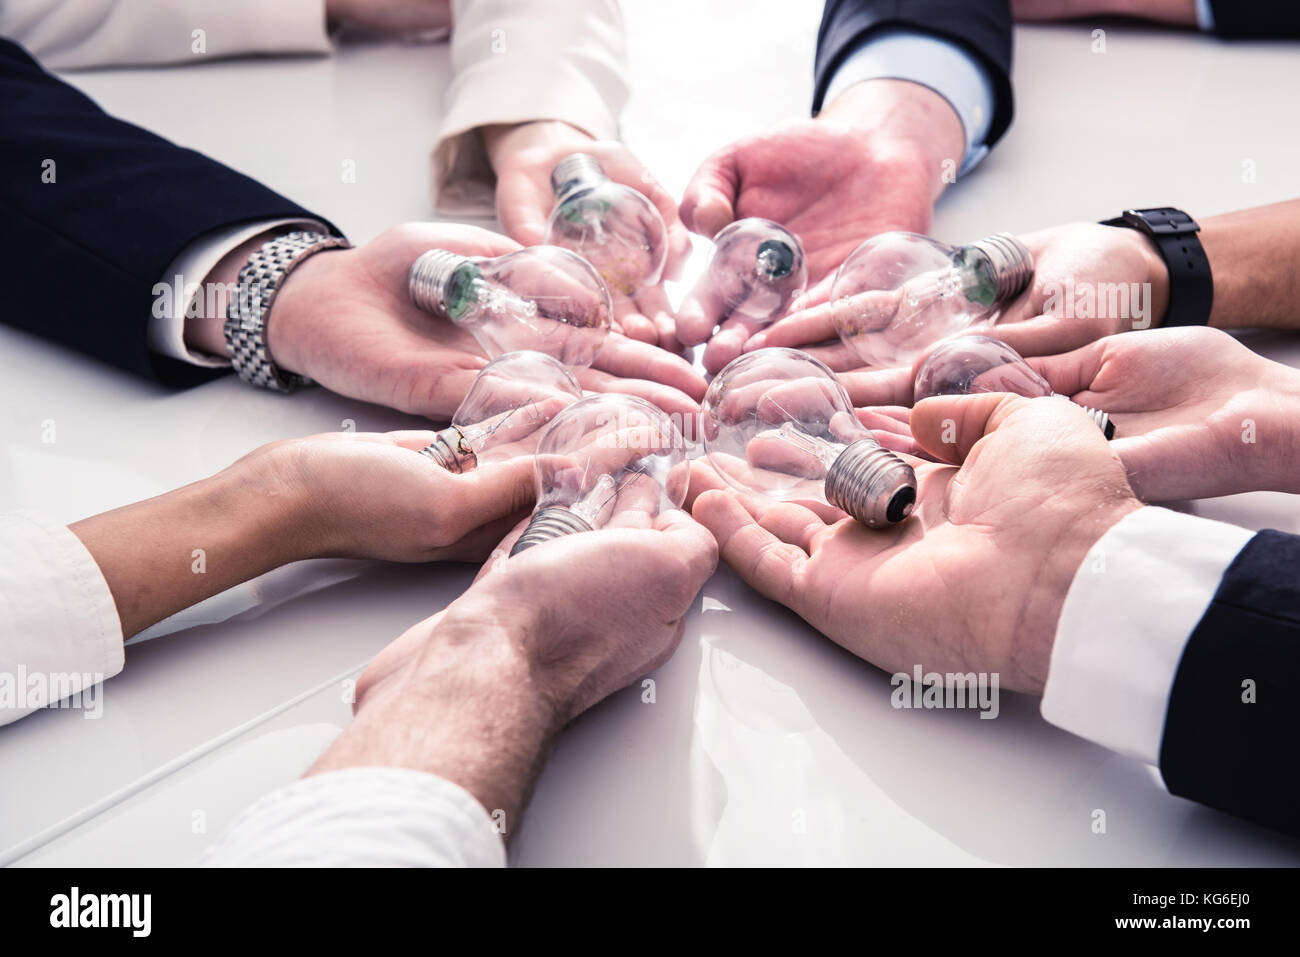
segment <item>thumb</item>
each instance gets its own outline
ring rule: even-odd
[[[961,465],[979,440],[996,430],[1008,417],[1027,403],[1034,400],[1005,393],[982,393],[969,395],[938,396],[925,399],[913,408],[910,418],[911,430],[918,444],[927,452],[941,461]]]
[[[1044,356],[1027,359],[1027,363],[1047,381],[1054,392],[1071,397],[1090,390],[1101,369],[1108,346],[1109,339],[1100,339],[1081,348],[1064,354]]]
[[[1002,318],[992,327],[982,326],[972,330],[970,334],[984,335],[1001,340],[1024,357],[1059,354],[1079,347],[1096,338],[1094,327],[1087,323],[1051,315],[1041,315],[1034,318],[1012,321]]]
[[[503,462],[491,464],[455,478],[462,480],[465,487],[464,510],[476,526],[531,508],[535,499],[534,476],[534,460],[532,456],[520,456]]]
[[[697,170],[686,189],[679,210],[680,216],[687,229],[710,238],[735,219],[734,204],[740,185],[740,177],[733,148],[726,147],[707,158]]]

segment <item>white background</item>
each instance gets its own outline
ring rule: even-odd
[[[1045,725],[1034,700],[1004,693],[997,721],[969,712],[892,710],[888,677],[841,651],[784,610],[759,599],[724,568],[706,585],[677,656],[657,674],[655,704],[631,688],[592,711],[563,733],[510,853],[517,864],[1297,864],[1300,844],[1166,795],[1154,771]],[[103,719],[50,710],[0,730],[0,861],[30,864],[182,864],[194,861],[242,805],[300,773],[348,717],[344,684],[384,643],[451,600],[472,578],[472,569],[327,563],[292,567],[197,611],[217,619],[251,601],[256,610],[128,648],[126,672],[106,685]],[[1094,53],[1090,25],[1017,30],[1015,125],[989,159],[939,203],[934,233],[950,241],[1110,216],[1127,206],[1178,205],[1199,216],[1300,196],[1300,131],[1293,119],[1300,60],[1291,44],[1226,44],[1199,36],[1107,26],[1105,53]],[[430,218],[428,156],[449,71],[445,46],[353,42],[329,59],[258,60],[70,75],[108,110],[245,171],[332,220],[358,242],[399,221]],[[286,399],[226,379],[180,394],[169,393],[4,328],[2,508],[36,508],[67,522],[204,477],[266,440],[344,427],[378,431],[411,423],[406,417],[315,390]],[[627,5],[634,99],[625,117],[626,139],[670,189],[679,194],[699,160],[724,142],[807,114],[819,3],[631,0]],[[1270,493],[1196,504],[1194,511],[1247,525],[1300,531],[1295,498]],[[1300,365],[1300,349],[1275,334],[1249,340],[1275,357]],[[1092,834],[1093,810],[1106,811],[1107,834]],[[357,183],[341,183],[343,161],[356,161]],[[1242,182],[1244,161],[1255,162],[1256,182]],[[41,442],[50,419],[58,441]]]

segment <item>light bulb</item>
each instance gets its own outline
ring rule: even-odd
[[[688,485],[688,468],[682,436],[668,416],[645,400],[621,394],[602,394],[577,401],[556,416],[541,438],[535,458],[537,505],[529,524],[512,549],[512,555],[538,544],[569,534],[609,527],[647,527],[660,512],[683,505]]]
[[[917,370],[914,386],[914,400],[918,402],[931,396],[996,392],[1008,392],[1027,397],[1056,396],[1049,383],[1040,375],[1012,348],[1004,342],[984,336],[958,336],[940,343],[932,350]],[[1082,407],[1109,440],[1115,435],[1115,426],[1106,412],[1088,407]]]
[[[540,351],[571,367],[589,367],[603,345],[611,327],[612,307],[609,291],[591,264],[569,250],[551,246],[538,246],[519,250],[494,259],[465,256],[437,248],[422,254],[411,267],[408,278],[410,296],[418,307],[468,330],[490,358],[521,350]]]
[[[995,319],[1004,304],[1020,294],[1033,278],[1033,255],[1017,238],[1002,232],[968,245],[954,247],[915,233],[889,232],[872,237],[857,247],[839,267],[831,289],[832,317],[841,338],[868,367],[907,367],[932,344],[974,324]]]
[[[482,465],[534,452],[544,429],[558,413],[583,396],[581,387],[571,372],[556,359],[536,351],[520,351],[505,354],[491,361],[480,370],[448,427],[438,432],[434,441],[420,451],[448,470],[458,473],[472,470]]]
[[[666,261],[668,245],[667,229],[662,216],[646,196],[636,190],[610,180],[594,157],[579,153],[566,157],[552,171],[551,182],[557,203],[549,219],[544,241],[573,250],[589,260],[613,291],[629,295],[659,282]]]
[[[782,348],[763,348],[735,359],[713,381],[705,396],[701,427],[708,460],[730,486],[780,501],[816,501],[836,506],[867,526],[880,527],[901,521],[912,511],[917,492],[915,472],[901,458],[880,446],[870,431],[859,422],[843,386],[827,366],[803,352]]]
[[[716,234],[708,264],[692,295],[715,306],[712,312],[723,317],[738,315],[752,319],[755,331],[783,316],[791,301],[803,291],[808,278],[804,252],[797,237],[775,222],[760,218],[745,218],[729,224]]]

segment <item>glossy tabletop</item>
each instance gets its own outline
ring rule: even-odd
[[[971,710],[895,710],[889,677],[842,651],[785,610],[759,598],[724,567],[704,587],[677,655],[645,684],[616,695],[567,728],[541,778],[510,858],[518,864],[940,864],[1167,865],[1300,863],[1298,844],[1167,795],[1154,771],[1045,724],[1034,699],[1003,693],[996,721]],[[471,581],[473,569],[448,565],[418,567],[336,561],[294,565],[194,609],[184,629],[128,647],[126,671],[106,684],[102,718],[49,710],[0,729],[0,862],[28,864],[186,864],[195,861],[243,805],[301,773],[349,717],[348,684],[383,644],[450,601]],[[1090,25],[1017,29],[1015,126],[993,154],[939,204],[934,233],[951,241],[1109,216],[1128,206],[1179,205],[1199,216],[1300,196],[1300,131],[1286,97],[1300,86],[1300,51],[1287,44],[1225,44],[1198,36],[1106,24],[1103,53]],[[110,111],[215,156],[329,217],[358,242],[399,221],[431,218],[428,157],[449,72],[446,46],[359,40],[327,59],[240,60],[173,68],[88,72],[68,76]],[[276,438],[344,428],[379,430],[412,425],[411,418],[313,389],[287,400],[226,379],[172,394],[2,327],[0,507],[35,509],[67,522],[209,475],[253,447]],[[625,115],[625,138],[672,191],[680,193],[700,158],[734,138],[807,113],[819,3],[626,0],[634,97]],[[1188,505],[1197,514],[1300,532],[1300,510],[1292,496],[1257,494]],[[1282,336],[1253,336],[1252,345],[1300,366],[1300,346]],[[1096,809],[1106,811],[1106,833],[1093,831]]]

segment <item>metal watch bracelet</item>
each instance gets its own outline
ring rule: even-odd
[[[224,336],[233,368],[242,380],[252,385],[287,394],[310,382],[306,377],[286,372],[276,367],[271,360],[266,341],[267,322],[274,300],[286,277],[294,268],[314,253],[329,249],[350,248],[351,244],[345,238],[314,231],[295,231],[271,239],[254,252],[238,274],[237,287],[230,299],[224,326]]]

